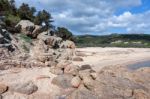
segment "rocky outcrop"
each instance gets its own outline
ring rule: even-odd
[[[34,23],[28,20],[22,20],[14,27],[16,28],[20,28],[20,32],[31,37],[36,38],[38,34],[41,34],[39,33],[43,32],[42,26],[35,25]]]
[[[21,33],[25,33],[27,35],[31,35],[33,31],[35,28],[34,22],[33,24],[31,21],[27,20],[22,20],[14,27],[18,28],[16,27],[21,27]]]

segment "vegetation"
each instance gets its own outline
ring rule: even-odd
[[[56,33],[58,37],[60,37],[64,39],[64,40],[68,40],[66,39],[73,41],[74,41],[74,38],[72,33],[67,29],[63,27],[58,27],[57,29],[57,33]]]
[[[146,34],[113,34],[111,35],[98,36],[86,35],[80,36],[76,36],[76,43],[78,47],[136,47],[140,48],[144,47],[147,48],[145,47],[150,47],[150,35]]]
[[[32,43],[32,39],[26,35],[24,34],[19,34],[19,37],[24,41],[28,43]]]
[[[6,24],[6,29],[12,33],[17,31],[18,30],[13,27],[21,20],[29,20],[33,22],[35,23],[33,24],[40,25],[44,25],[44,30],[46,30],[50,28],[55,27],[51,24],[53,21],[51,14],[49,13],[45,10],[39,11],[37,13],[35,7],[31,7],[27,4],[23,3],[22,4],[19,8],[16,8],[15,3],[15,1],[13,0],[0,0],[0,16],[5,16],[4,21]],[[54,33],[58,36],[64,39],[64,40],[68,39],[70,40],[74,40],[72,33],[67,29],[63,27],[58,27],[57,29],[53,29],[55,30]]]
[[[30,7],[29,5],[24,3],[18,8],[16,8],[15,3],[15,1],[13,0],[0,0],[0,16],[5,16],[5,19],[4,20],[6,24],[6,27],[12,27],[12,28],[21,20],[29,20],[33,22],[38,25],[42,25],[42,23],[45,23],[46,26],[50,26],[51,24],[52,21],[53,23],[52,18],[50,13],[49,13],[45,10],[37,12],[37,14],[35,14],[36,10],[34,7]]]

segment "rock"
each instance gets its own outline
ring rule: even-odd
[[[75,54],[77,56],[83,57],[88,56],[86,54],[82,52],[76,51]]]
[[[82,61],[84,60],[80,57],[75,57],[74,56],[73,61]]]
[[[60,48],[66,48],[75,49],[76,47],[74,42],[67,40],[65,41],[63,41],[60,46]]]
[[[64,74],[65,75],[58,75],[57,77],[53,78],[52,83],[53,84],[54,84],[60,87],[60,88],[64,88],[63,89],[72,87],[71,82],[71,81],[73,77],[72,75],[68,75]]]
[[[59,46],[62,40],[62,38],[54,36],[47,35],[49,34],[46,32],[42,32],[44,33],[40,33],[37,38],[40,40],[43,40],[46,44],[47,45],[50,47],[57,48],[59,48]]]
[[[63,74],[63,70],[60,68],[54,67],[50,67],[50,72],[56,75],[60,75]]]
[[[34,23],[30,22],[32,21],[26,20],[22,20],[14,27],[18,28],[17,27],[21,26],[21,32],[27,35],[31,35],[33,31],[35,28]]]
[[[71,64],[67,66],[66,66],[64,70],[64,73],[73,75],[74,76],[78,75],[79,67],[72,64]]]
[[[83,71],[79,71],[79,77],[82,79],[86,78],[84,77],[89,77],[90,75],[90,74],[89,70],[85,70]]]
[[[62,69],[71,64],[71,61],[65,60],[60,60],[58,64],[55,66]]]
[[[137,99],[149,99],[150,98],[150,94],[148,97],[148,92],[147,94],[144,90],[140,89],[135,89],[133,93],[134,98]]]
[[[83,83],[87,89],[88,88],[89,90],[93,90],[94,88],[94,80],[89,76],[83,78]]]
[[[83,84],[86,85],[84,86],[90,90],[92,90],[94,87],[94,81],[91,76],[90,71],[91,70],[82,70],[84,71],[79,71],[79,77],[83,80]]]
[[[69,48],[65,49],[60,49],[59,52],[58,51],[56,55],[58,56],[58,59],[63,60],[72,60],[72,58],[74,55],[74,49],[70,49]]]
[[[75,77],[71,80],[71,82],[72,86],[76,88],[78,88],[79,87],[81,83],[81,79],[77,76]]]
[[[32,33],[32,37],[35,38],[41,33],[43,32],[42,29],[42,27],[37,25],[35,25],[35,28]]]
[[[80,88],[78,89],[68,96],[67,99],[100,99],[98,95],[93,92],[90,91],[84,88],[85,89],[82,88]]]
[[[81,70],[92,69],[90,65],[82,65],[80,69]]]
[[[10,85],[10,90],[16,92],[29,95],[37,91],[38,89],[38,87],[37,86],[32,83],[34,82],[27,82],[25,83],[20,83],[22,84],[18,83],[20,84],[15,84],[11,86]]]
[[[97,73],[95,72],[91,73],[90,74],[94,81],[97,77]]]
[[[7,86],[4,84],[0,84],[0,94],[4,93],[8,90],[8,86]]]
[[[51,94],[41,93],[37,92],[39,93],[34,93],[31,95],[30,95],[28,99],[52,99],[52,98]]]

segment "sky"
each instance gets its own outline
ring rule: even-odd
[[[51,13],[52,16],[54,20],[54,25],[58,27],[65,27],[69,29],[73,34],[80,35],[88,34],[93,35],[104,35],[114,33],[143,33],[150,34],[150,0],[14,0],[16,1],[16,5],[19,6],[23,3],[27,3],[31,6],[35,6],[37,10],[42,10],[44,9]]]

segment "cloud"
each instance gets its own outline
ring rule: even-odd
[[[51,13],[54,19],[55,20],[54,25],[58,26],[62,26],[66,27],[72,31],[77,34],[82,34],[86,33],[93,34],[98,34],[103,33],[112,32],[111,29],[114,28],[114,29],[123,28],[125,29],[125,32],[146,32],[150,29],[146,29],[150,26],[149,24],[150,19],[148,19],[148,17],[150,14],[150,12],[149,11],[139,14],[132,14],[131,12],[127,11],[118,16],[114,13],[120,8],[126,8],[138,6],[142,5],[142,4],[141,0],[73,0],[75,1],[69,0],[16,0],[17,6],[18,6],[23,2],[28,3],[32,6],[36,6],[38,10],[45,9]],[[147,19],[146,21],[144,20]]]

